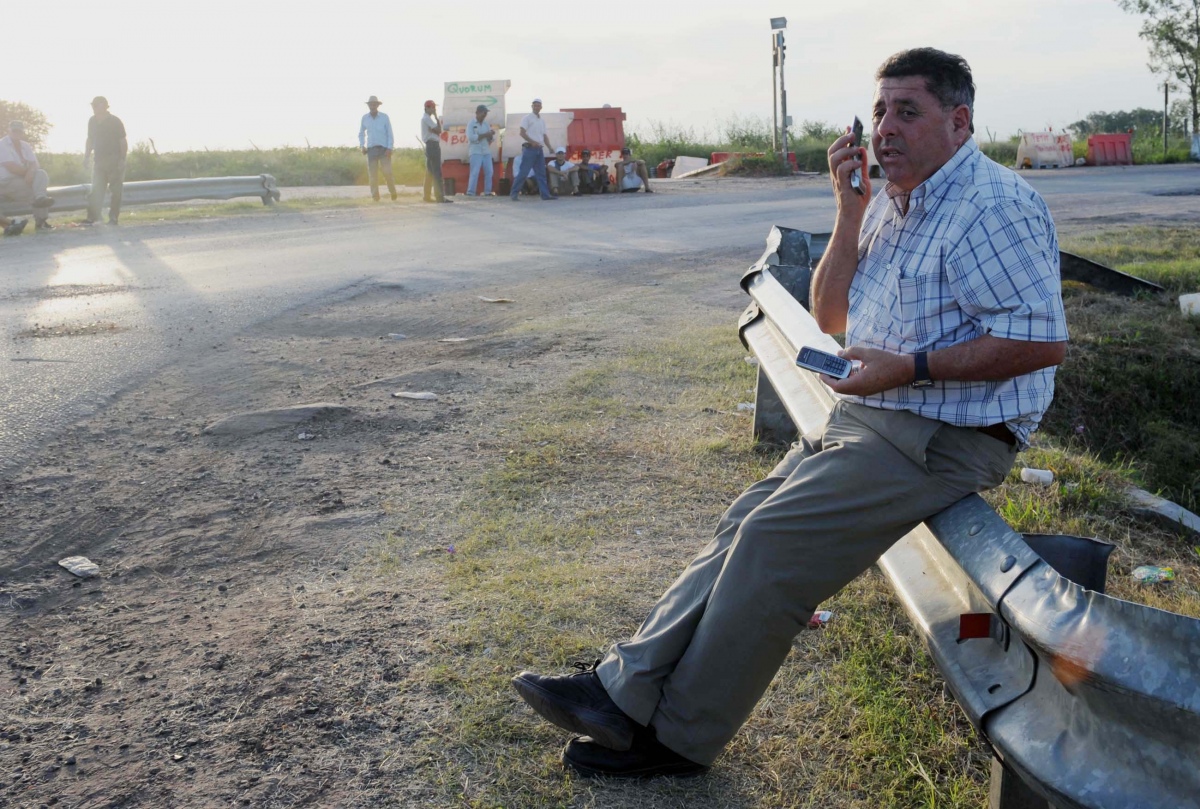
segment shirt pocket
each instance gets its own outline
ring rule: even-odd
[[[925,347],[937,337],[931,330],[946,322],[944,315],[957,306],[939,263],[927,262],[911,275],[897,279],[897,295],[900,318],[899,329],[906,342],[911,342],[918,348]]]

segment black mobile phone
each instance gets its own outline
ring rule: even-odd
[[[805,345],[800,351],[796,360],[796,365],[818,373],[823,373],[841,380],[847,378],[852,372],[852,361]]]
[[[865,195],[865,187],[862,183],[861,167],[853,169],[850,175],[850,183],[852,188],[860,195]],[[855,116],[851,131],[852,137],[852,145],[856,148],[861,146],[863,131],[863,124],[859,118]]]

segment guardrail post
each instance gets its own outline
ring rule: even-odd
[[[758,372],[756,390],[753,433],[756,440],[761,442],[785,445],[789,445],[797,439],[798,431],[782,400],[760,365]]]

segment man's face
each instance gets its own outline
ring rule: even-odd
[[[100,116],[106,113],[107,107],[103,105],[99,104],[92,104],[92,108],[95,115]]]
[[[539,114],[542,108],[542,104],[539,102],[533,102],[532,106],[532,110],[535,114]]]
[[[424,108],[426,114],[431,115],[435,114],[436,110],[436,105],[428,105]]]
[[[966,105],[944,110],[936,97],[926,89],[926,79],[921,76],[880,79],[877,86],[873,110],[872,148],[889,182],[906,191],[913,190],[940,169],[969,137],[970,112]]]
[[[368,105],[370,113],[373,115],[377,114],[380,104],[378,103],[369,103]]]
[[[25,140],[25,134],[23,130],[16,128],[10,128],[9,133],[11,138],[14,143],[19,143]]]
[[[479,110],[476,114],[476,118],[477,122],[482,123],[486,117],[488,113],[486,110]]]

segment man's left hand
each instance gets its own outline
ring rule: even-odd
[[[914,375],[914,362],[913,357],[860,346],[852,346],[839,352],[839,356],[849,360],[857,360],[861,362],[861,369],[844,380],[840,380],[824,374],[820,375],[821,381],[837,393],[851,395],[866,396],[906,385],[912,382]]]

